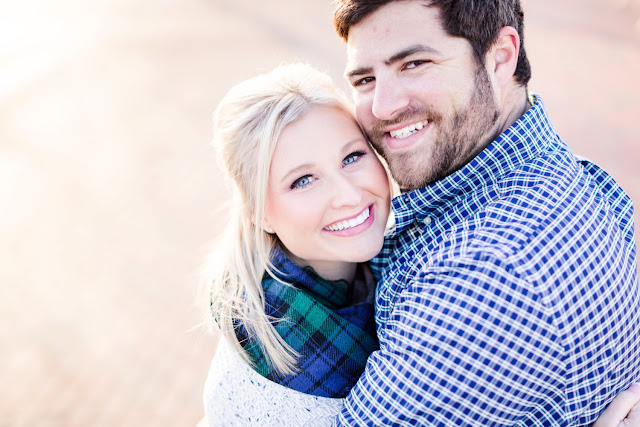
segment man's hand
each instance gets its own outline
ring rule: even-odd
[[[617,395],[595,422],[592,427],[640,427],[640,383],[632,385],[626,390]]]

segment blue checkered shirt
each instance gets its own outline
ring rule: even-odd
[[[363,375],[349,394],[337,425],[441,425],[470,426],[589,425],[618,392],[640,379],[640,288],[637,267],[631,200],[607,173],[587,160],[576,157],[555,132],[539,97],[534,106],[475,158],[457,172],[425,188],[403,194],[393,201],[396,225],[379,256],[371,262],[380,280],[376,296],[376,320],[380,349],[371,355]]]

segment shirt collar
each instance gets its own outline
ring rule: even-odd
[[[483,190],[506,174],[518,168],[544,151],[552,141],[559,141],[556,131],[551,123],[541,98],[534,94],[534,104],[513,124],[479,154],[465,166],[452,174],[426,187],[408,192],[394,198],[392,202],[395,219],[395,233],[398,233],[416,221],[423,221],[428,217],[435,218],[448,210],[469,193]]]

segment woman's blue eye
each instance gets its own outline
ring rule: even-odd
[[[299,178],[295,180],[292,184],[290,188],[293,189],[298,188],[302,188],[308,185],[315,180],[311,175],[306,175],[304,176]]]
[[[360,151],[356,152],[354,152],[348,155],[343,161],[343,166],[346,166],[350,164],[358,161],[365,153]]]

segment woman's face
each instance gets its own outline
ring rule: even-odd
[[[353,271],[352,263],[367,261],[380,251],[383,241],[383,236],[390,208],[390,190],[386,172],[351,116],[336,108],[316,106],[304,117],[286,126],[279,138],[270,167],[268,186],[265,228],[271,229],[300,264],[311,267],[325,279],[346,278],[344,271]]]

